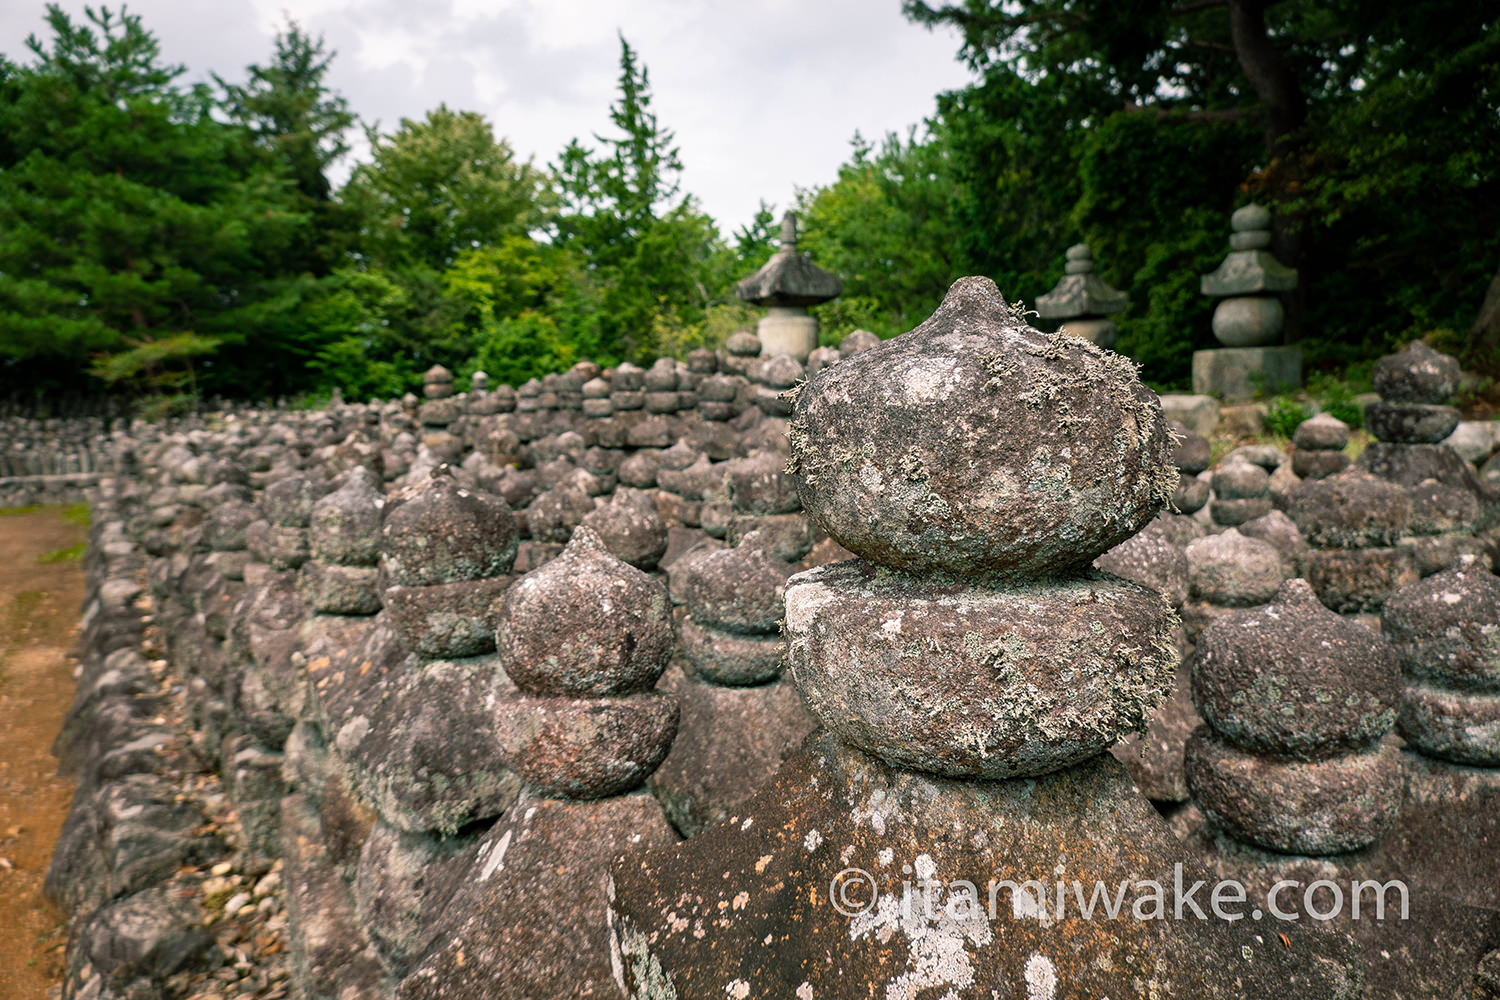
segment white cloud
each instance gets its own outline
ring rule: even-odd
[[[856,130],[873,139],[916,123],[934,111],[934,94],[963,84],[968,74],[956,61],[957,37],[927,31],[902,19],[898,0],[441,0],[422,5],[397,0],[136,0],[129,6],[158,37],[166,59],[187,64],[190,79],[205,79],[210,69],[231,80],[242,78],[245,65],[270,59],[273,35],[289,15],[338,51],[329,80],[361,117],[390,131],[402,117],[418,118],[440,103],[485,113],[521,156],[549,163],[569,139],[606,131],[618,73],[618,32],[624,34],[649,68],[659,121],[676,132],[685,166],[684,189],[694,193],[727,234],[750,219],[761,197],[785,208],[797,188],[831,183]],[[26,34],[46,35],[42,1],[20,0],[0,7],[0,52],[23,61]],[[81,19],[83,0],[64,0],[63,6]]]

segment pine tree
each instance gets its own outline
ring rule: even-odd
[[[268,66],[250,65],[246,84],[232,84],[215,75],[226,116],[249,131],[257,147],[292,178],[299,200],[298,209],[309,214],[311,222],[295,246],[290,268],[322,275],[334,268],[348,245],[349,216],[334,202],[327,169],[349,151],[346,135],[357,120],[344,98],[330,91],[324,80],[335,53],[327,50],[323,38],[310,36],[293,20],[276,36],[274,61]]]
[[[58,7],[48,6],[51,46],[30,38],[33,61],[24,67],[6,63],[0,73],[7,99],[0,103],[0,134],[7,137],[0,165],[0,353],[11,370],[32,380],[72,378],[87,364],[101,377],[175,389],[207,379],[207,387],[221,389],[247,376],[239,367],[192,361],[240,341],[286,304],[266,289],[268,262],[278,259],[303,219],[290,202],[290,186],[280,171],[258,170],[242,129],[215,120],[209,89],[178,85],[183,68],[162,63],[157,41],[135,15],[88,9],[87,24],[77,25]]]
[[[681,189],[682,165],[673,132],[660,124],[653,109],[649,73],[627,41],[621,36],[619,95],[609,110],[616,134],[593,137],[603,148],[596,153],[575,140],[564,149],[556,169],[564,204],[556,223],[558,242],[581,253],[602,288],[606,322],[605,343],[620,356],[641,355],[653,341],[652,330],[701,323],[704,309],[725,293],[724,282],[713,266],[728,254],[711,221]]]

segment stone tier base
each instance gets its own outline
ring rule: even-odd
[[[807,314],[805,309],[773,308],[757,324],[756,334],[762,345],[762,356],[768,358],[781,354],[787,354],[805,364],[809,355],[818,345],[818,321]]]
[[[1276,393],[1301,387],[1301,347],[1263,347],[1229,348],[1194,352],[1192,367],[1194,394],[1210,395],[1227,400],[1247,400],[1262,391]]]

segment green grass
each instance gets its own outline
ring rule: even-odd
[[[87,542],[81,542],[73,546],[48,552],[38,556],[36,562],[40,565],[49,565],[78,560],[82,558],[87,548]]]
[[[88,503],[76,503],[63,506],[48,506],[37,504],[6,508],[0,508],[0,516],[27,516],[48,511],[56,511],[65,522],[84,527],[91,526],[91,512]]]

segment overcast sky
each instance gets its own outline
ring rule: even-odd
[[[761,197],[783,211],[798,188],[831,183],[856,131],[871,139],[915,125],[933,112],[936,93],[963,85],[969,75],[957,60],[958,36],[948,31],[930,32],[903,19],[899,0],[372,0],[136,0],[128,6],[160,40],[165,60],[188,66],[188,80],[206,79],[210,70],[237,81],[248,64],[269,62],[275,33],[289,15],[337,51],[328,80],[362,118],[392,131],[402,117],[418,118],[438,104],[484,113],[521,156],[549,163],[569,139],[606,131],[618,73],[618,32],[623,32],[649,69],[658,120],[676,132],[685,168],[683,182],[727,234],[750,220]],[[47,38],[43,0],[0,0],[0,51],[15,61],[29,61],[23,40],[31,33]],[[64,0],[62,7],[81,19],[82,0]]]

